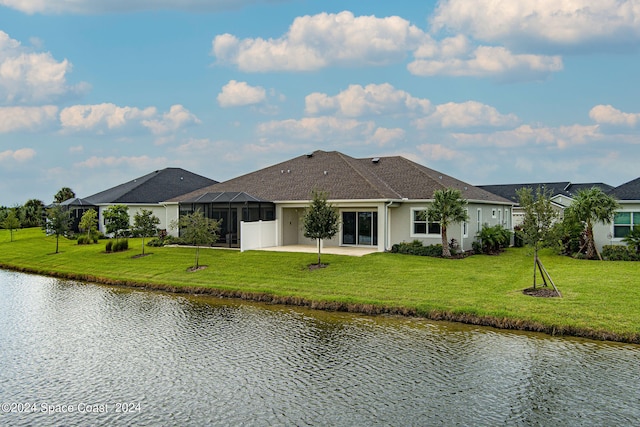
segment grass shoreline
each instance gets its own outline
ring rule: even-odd
[[[306,266],[315,261],[315,254],[220,251],[212,250],[204,254],[203,263],[211,264],[208,269],[192,273],[185,272],[193,260],[193,250],[182,248],[151,248],[153,255],[135,259],[131,257],[139,253],[136,240],[132,239],[131,249],[125,253],[104,254],[104,244],[80,246],[71,241],[61,240],[61,254],[52,254],[52,238],[28,229],[14,243],[0,238],[0,268],[73,280],[178,293],[199,294],[261,302],[302,306],[314,309],[360,313],[373,315],[388,314],[458,322],[474,325],[628,343],[640,344],[640,292],[619,280],[606,283],[606,279],[626,274],[631,284],[639,282],[638,264],[604,263],[567,259],[548,255],[545,263],[553,276],[555,270],[564,272],[556,279],[565,298],[536,298],[523,295],[522,290],[531,285],[530,257],[522,250],[510,250],[498,257],[474,256],[467,260],[448,260],[388,254],[372,254],[361,258],[325,255],[322,260],[329,262],[329,268],[310,271]],[[578,283],[594,276],[600,269],[603,290],[591,284],[586,288]],[[588,271],[578,276],[576,266]]]

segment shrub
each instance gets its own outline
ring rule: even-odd
[[[620,245],[605,245],[602,251],[602,255],[603,259],[611,261],[640,261],[640,255],[634,252],[634,250],[626,246]]]
[[[485,224],[477,235],[477,237],[480,242],[481,252],[487,254],[496,254],[509,245],[511,236],[511,232],[500,225],[490,226]]]
[[[394,244],[391,249],[391,252],[396,253],[412,255],[438,257],[442,256],[442,245],[440,244],[424,246],[420,240],[415,240],[409,243],[403,242],[398,244]]]
[[[84,236],[79,236],[77,240],[78,245],[90,244],[90,241],[88,237],[83,235]]]
[[[116,252],[125,251],[129,249],[128,240],[126,239],[119,239],[117,240],[109,240],[106,245],[106,252]]]
[[[164,246],[164,242],[162,239],[158,238],[151,238],[146,244],[146,246],[153,247],[160,247]]]
[[[524,233],[521,227],[520,226],[516,226],[515,228],[514,226],[514,247],[523,247],[524,245]]]
[[[640,226],[636,226],[621,240],[626,243],[628,247],[631,252],[635,252],[635,254],[640,254]]]

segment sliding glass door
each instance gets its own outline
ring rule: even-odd
[[[378,241],[378,224],[377,211],[350,211],[342,213],[342,243],[346,245],[363,245],[368,246],[377,245]]]

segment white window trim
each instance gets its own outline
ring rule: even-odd
[[[496,208],[492,208],[492,219],[496,219],[496,217],[497,211],[496,213]]]
[[[610,229],[611,241],[614,242],[622,242],[623,238],[617,237],[615,237],[615,215],[614,213],[614,218],[611,222]],[[616,211],[616,213],[631,213],[632,215],[632,219],[631,228],[633,229],[635,225],[640,225],[640,224],[636,224],[633,222],[634,220],[633,212],[634,213],[640,212],[640,207],[639,209],[635,209],[631,208],[632,209],[621,209]],[[623,226],[624,225],[619,225],[619,226]]]
[[[423,233],[415,233],[414,231],[415,227],[414,226],[415,222],[414,217],[415,219],[415,211],[424,211],[428,208],[424,207],[415,207],[411,209],[410,226],[410,237],[415,238],[430,238],[441,237],[440,233],[436,234],[432,233],[431,234],[427,233],[421,234]],[[429,230],[428,223],[430,222],[426,221],[427,225],[427,231]]]

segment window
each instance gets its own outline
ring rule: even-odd
[[[622,238],[626,236],[631,230],[635,226],[640,226],[640,212],[617,212],[614,217],[614,238]]]
[[[492,218],[494,218],[495,220],[496,216],[496,210],[494,207],[492,210]]]
[[[429,222],[424,215],[424,209],[412,209],[412,236],[419,235],[430,235],[428,234],[440,235],[440,224],[436,222]]]
[[[482,210],[483,209],[479,208],[477,210],[477,216],[476,220],[477,224],[477,230],[478,234],[481,230],[482,228]]]

